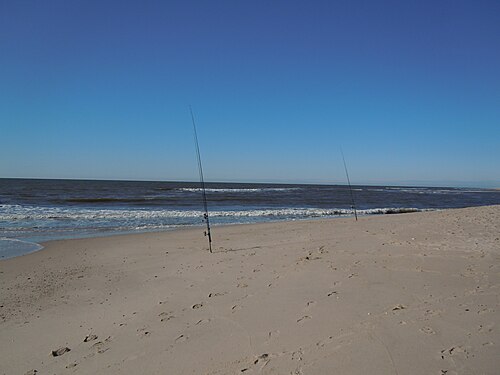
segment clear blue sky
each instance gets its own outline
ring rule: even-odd
[[[0,177],[194,180],[198,177],[188,105],[194,106],[207,181],[247,181],[336,183],[345,181],[339,146],[343,146],[353,183],[500,186],[500,1],[233,1],[42,1],[0,0]]]

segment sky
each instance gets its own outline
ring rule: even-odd
[[[367,184],[500,187],[500,1],[351,1],[347,0],[313,1],[276,0],[272,1],[48,1],[0,0],[0,177],[195,181],[198,177],[189,104],[195,113],[205,176],[208,181],[312,183],[345,183],[345,176],[340,149],[344,151],[352,184]]]

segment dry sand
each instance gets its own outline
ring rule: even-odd
[[[487,207],[362,218],[357,222],[352,219],[341,219],[217,227],[213,231],[216,253],[209,255],[200,229],[50,242],[43,251],[0,262],[0,374],[7,374],[107,374],[437,374],[500,374],[500,240],[500,206]],[[71,350],[55,357],[51,351],[66,347]]]

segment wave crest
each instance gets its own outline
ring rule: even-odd
[[[300,188],[206,188],[205,191],[212,193],[237,193],[258,192],[268,192],[287,191],[300,190]],[[181,191],[190,192],[200,192],[203,190],[200,188],[178,188],[177,190]]]
[[[0,205],[0,221],[41,220],[114,220],[132,220],[141,220],[176,218],[195,218],[203,216],[203,211],[199,210],[131,209],[94,209],[46,207],[31,207],[16,205]],[[349,209],[339,208],[324,209],[318,208],[283,208],[279,209],[230,210],[224,211],[218,210],[209,212],[211,217],[230,218],[270,217],[283,218],[307,218],[326,217],[346,215],[352,215],[353,211]],[[400,207],[398,208],[378,208],[358,210],[358,215],[388,214],[409,213],[414,212],[427,211],[423,209]]]

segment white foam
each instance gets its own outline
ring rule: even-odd
[[[279,191],[283,191],[300,190],[300,188],[206,188],[205,190],[206,192],[221,193],[237,193],[256,192]],[[182,191],[191,192],[200,192],[203,190],[200,188],[180,188],[176,190]]]
[[[373,191],[388,191],[405,193],[422,194],[453,194],[474,193],[480,193],[495,192],[494,190],[470,189],[464,189],[432,188],[410,187],[388,187],[384,189],[370,189]]]
[[[35,207],[15,205],[0,205],[0,221],[17,221],[54,220],[58,221],[63,220],[73,220],[77,221],[84,220],[143,220],[177,218],[196,218],[204,215],[202,210],[177,210],[155,209],[94,209],[51,207]],[[348,215],[352,214],[352,209],[336,208],[327,209],[317,208],[282,208],[280,209],[262,209],[226,211],[217,210],[209,212],[211,217],[231,218],[260,217],[305,217],[320,217],[327,216]],[[422,211],[421,209],[413,208],[399,207],[397,208],[378,208],[359,210],[357,211],[361,215]]]

